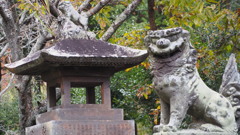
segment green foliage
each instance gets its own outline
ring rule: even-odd
[[[74,104],[86,104],[86,89],[84,88],[71,88],[71,103]]]
[[[8,134],[16,134],[16,132],[18,129],[19,118],[18,113],[18,104],[17,91],[14,89],[12,89],[3,95],[3,96],[0,100],[0,133],[1,135]]]
[[[86,88],[71,88],[71,103],[74,104],[86,104]],[[101,104],[102,102],[100,88],[100,86],[96,86],[98,87],[95,87],[95,94],[96,104]]]
[[[122,71],[115,74],[111,79],[112,102],[113,109],[114,108],[124,108],[124,113],[125,119],[131,119],[135,120],[136,123],[138,128],[138,133],[141,134],[151,134],[153,125],[153,116],[150,116],[151,109],[156,107],[154,103],[155,103],[155,93],[148,94],[148,99],[144,98],[144,96],[140,96],[142,91],[142,87],[147,84],[151,85],[151,78],[149,73],[150,71],[143,66],[138,66],[126,71]]]

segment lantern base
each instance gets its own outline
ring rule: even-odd
[[[135,125],[133,120],[91,120],[85,121],[87,120],[82,121],[76,120],[54,120],[41,124],[37,124],[37,125],[26,128],[26,135],[135,135]]]

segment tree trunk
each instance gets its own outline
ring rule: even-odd
[[[16,87],[18,91],[19,101],[19,107],[20,115],[19,119],[20,133],[21,135],[25,135],[25,128],[30,126],[33,125],[32,119],[33,111],[32,97],[32,93],[30,88],[29,86],[31,78],[30,76],[17,76],[17,85]]]
[[[12,1],[1,1],[0,10],[0,14],[3,19],[3,29],[6,36],[6,38],[10,46],[9,47],[11,50],[11,59],[13,62],[19,60],[24,57],[23,56],[23,55],[18,38],[19,34],[19,27],[17,19],[16,9],[12,8],[13,7],[15,3]],[[33,108],[32,101],[32,94],[30,89],[28,89],[29,83],[31,79],[32,78],[28,76],[24,76],[16,75],[16,89],[18,90],[19,100],[19,107],[20,115],[19,113],[20,119],[19,123],[20,129],[20,133],[21,135],[25,135],[25,127],[32,125],[28,122],[31,117],[31,113]]]
[[[155,5],[154,0],[148,0],[148,13],[149,17],[150,29],[152,30],[156,30],[157,29],[155,21],[155,17],[154,8]]]

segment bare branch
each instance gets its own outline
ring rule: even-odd
[[[6,51],[9,47],[9,43],[7,43],[1,51],[0,53],[0,57],[3,57],[1,56],[5,55]]]
[[[91,9],[87,12],[86,13],[87,16],[89,17],[95,14],[101,10],[105,5],[111,1],[112,0],[101,0],[95,7]]]
[[[13,82],[14,78],[14,76],[16,75],[12,74],[11,78],[6,88],[2,90],[1,89],[0,96],[0,100],[1,98],[6,91],[13,88],[14,86]]]
[[[81,5],[78,10],[79,13],[83,11],[84,9],[88,7],[88,6],[92,0],[85,0]]]
[[[19,20],[19,24],[22,24],[23,23],[25,18],[26,18],[27,10],[24,10],[22,14],[21,15],[21,16]]]
[[[27,24],[27,22],[30,22],[30,19],[34,17],[34,13],[31,14],[25,18],[24,19],[24,20],[20,22],[19,20],[19,23],[20,25]]]
[[[35,38],[30,41],[28,41],[28,43],[20,48],[27,48],[28,47],[38,39],[38,37]]]
[[[6,41],[6,37],[2,37],[0,40],[0,43],[4,43],[2,42]]]
[[[0,16],[0,27],[4,26],[3,25],[3,19],[1,15]]]
[[[100,39],[100,40],[107,41],[115,32],[119,27],[127,18],[135,8],[139,5],[142,0],[135,0],[129,5],[128,6],[116,19],[108,29],[103,35]]]

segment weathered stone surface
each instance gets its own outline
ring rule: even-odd
[[[144,60],[145,60],[148,55],[147,50],[139,50],[117,45],[112,44],[102,41],[98,40],[76,39],[66,39],[57,43],[53,46],[49,48],[39,51],[25,58],[13,63],[5,65],[6,68],[12,72],[17,74],[32,75],[36,75],[41,74],[52,69],[54,69],[60,65],[63,67],[69,67],[73,66],[78,67],[110,67],[116,71],[117,71],[139,64]]]
[[[174,132],[165,132],[155,133],[152,135],[237,135],[237,133],[221,132],[205,132],[201,130],[194,130],[188,129],[190,130],[182,130]]]
[[[236,120],[238,127],[238,131],[240,131],[240,96],[240,75],[238,72],[236,60],[234,53],[233,55],[232,53],[225,68],[224,74],[222,78],[222,83],[220,87],[219,92],[229,100],[233,107],[236,111],[235,114]]]
[[[198,131],[200,130],[208,132],[207,134],[216,134],[216,132],[222,132],[219,134],[235,134],[237,131],[237,125],[235,119],[235,112],[236,110],[228,99],[222,95],[210,89],[203,81],[200,77],[196,67],[197,53],[190,42],[190,36],[189,32],[180,28],[171,28],[173,29],[150,31],[145,39],[150,55],[150,60],[153,79],[153,86],[160,98],[161,108],[161,116],[160,125],[154,126],[154,132],[161,134],[163,132],[167,134],[170,132],[179,133],[178,129],[187,113],[193,117],[194,121],[190,126]],[[235,69],[228,72],[234,72],[238,74]]]
[[[29,135],[135,135],[135,128],[134,121],[132,120],[119,121],[117,120],[102,120],[82,121],[76,121],[70,120],[72,121],[63,120],[65,121],[51,121],[43,124],[39,124],[28,128],[26,128],[26,134]]]

